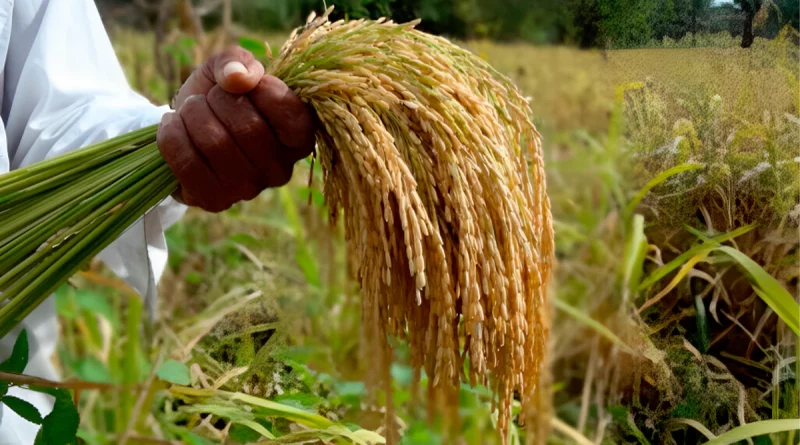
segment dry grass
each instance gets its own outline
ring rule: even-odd
[[[733,108],[746,88],[757,93],[744,104],[750,116],[760,116],[763,110],[791,110],[793,97],[780,71],[775,69],[775,55],[768,45],[761,45],[748,50],[737,48],[654,49],[613,50],[604,54],[600,51],[581,51],[564,47],[538,47],[521,44],[499,44],[487,42],[472,42],[467,45],[503,73],[507,73],[526,95],[530,95],[537,122],[559,130],[584,128],[594,132],[603,131],[607,128],[615,88],[619,85],[651,79],[675,95],[692,96],[697,95],[710,96],[718,93],[729,107]]]

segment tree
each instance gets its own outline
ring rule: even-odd
[[[735,4],[740,7],[744,14],[744,19],[742,31],[742,35],[741,48],[749,48],[752,44],[754,40],[753,23],[756,15],[762,6],[762,0],[735,0]]]
[[[634,47],[645,43],[653,37],[653,14],[656,10],[657,0],[598,0],[599,10],[602,18],[599,27],[604,40],[610,41],[612,47]]]

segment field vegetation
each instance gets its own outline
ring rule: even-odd
[[[798,33],[789,25],[773,39],[757,38],[748,50],[729,44],[693,49],[664,38],[639,49],[580,49],[476,39],[458,40],[511,78],[530,100],[546,153],[548,189],[554,212],[558,265],[550,296],[554,303],[551,363],[552,411],[540,413],[553,429],[546,443],[752,443],[796,444],[800,439],[795,420],[800,418],[800,348],[797,303],[800,292],[800,99]],[[440,444],[447,425],[440,419],[428,419],[419,388],[412,387],[407,345],[396,343],[393,393],[368,393],[362,383],[372,360],[358,349],[363,329],[359,293],[346,261],[342,226],[329,226],[319,171],[307,160],[298,164],[292,183],[217,215],[193,211],[168,231],[170,268],[161,282],[158,320],[148,321],[139,298],[96,263],[57,294],[62,336],[58,360],[66,376],[74,379],[81,421],[79,436],[88,444],[181,443],[367,443],[384,434],[385,401],[389,399],[402,444]],[[157,69],[154,34],[112,27],[112,37],[131,84],[156,103],[167,103],[176,86]],[[493,432],[497,416],[484,388],[463,386],[459,400],[464,444],[502,443]],[[179,36],[159,43],[178,65],[197,58],[197,41]],[[252,32],[236,36],[240,43],[257,51],[262,40],[277,48],[284,34]],[[509,439],[512,444],[533,440],[516,418]]]

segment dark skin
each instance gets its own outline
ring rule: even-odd
[[[234,47],[213,56],[190,76],[180,89],[175,99],[174,111],[164,115],[158,130],[158,145],[162,155],[181,184],[173,196],[182,203],[216,213],[226,210],[237,202],[253,199],[266,188],[283,186],[291,179],[294,165],[297,161],[310,155],[314,147],[314,123],[312,111],[282,81],[271,75],[265,75],[264,67],[245,49]]]

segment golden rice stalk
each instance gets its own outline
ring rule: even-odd
[[[388,336],[407,338],[412,350],[412,364],[430,375],[429,398],[438,394],[451,401],[456,397],[464,360],[468,360],[468,381],[488,385],[497,396],[500,432],[506,437],[513,393],[518,391],[527,410],[542,403],[535,401],[549,330],[546,307],[546,291],[551,273],[554,248],[550,206],[546,191],[540,136],[530,120],[530,106],[511,82],[478,57],[444,39],[415,30],[416,23],[396,24],[386,20],[328,21],[329,10],[321,17],[310,16],[308,23],[294,32],[268,68],[313,107],[322,125],[317,134],[326,197],[333,222],[343,208],[349,254],[361,284],[365,345],[379,368],[388,363]]]

